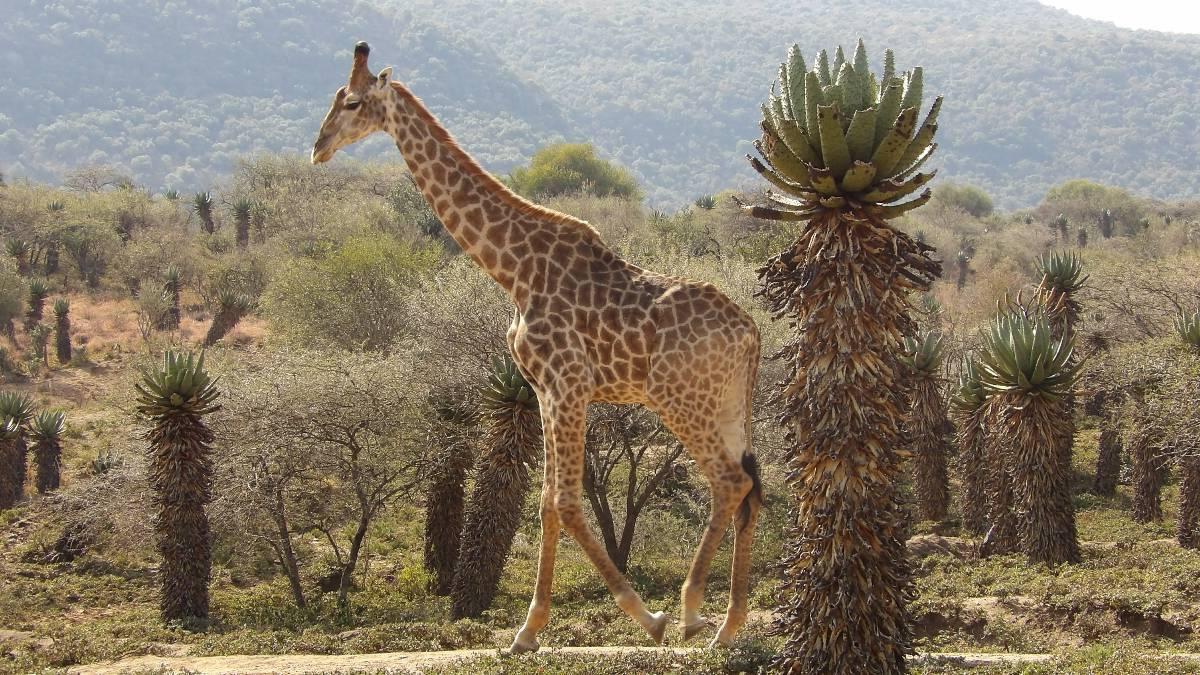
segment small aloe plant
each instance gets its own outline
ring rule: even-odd
[[[1195,349],[1200,349],[1200,311],[1189,313],[1182,312],[1175,318],[1175,329],[1181,340],[1186,344]]]

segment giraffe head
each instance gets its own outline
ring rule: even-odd
[[[312,151],[311,158],[314,164],[329,161],[337,150],[360,140],[374,132],[383,129],[385,118],[385,99],[390,93],[391,68],[386,68],[377,75],[371,74],[367,64],[370,48],[366,42],[358,42],[355,48],[352,66],[347,84],[337,90],[332,105],[323,122]]]

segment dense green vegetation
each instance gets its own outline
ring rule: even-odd
[[[9,8],[0,30],[0,153],[4,175],[52,180],[81,165],[108,164],[154,188],[173,187],[188,194],[207,188],[247,152],[306,152],[329,91],[356,39],[366,39],[488,169],[505,172],[529,159],[536,147],[553,140],[588,141],[635,173],[652,203],[676,205],[754,178],[742,160],[756,134],[756,106],[766,93],[777,51],[789,45],[848,44],[860,35],[870,44],[906,44],[903,67],[924,64],[932,75],[927,85],[955,102],[944,111],[943,177],[985,186],[997,204],[1009,208],[1032,205],[1051,184],[1080,176],[1159,198],[1185,199],[1196,193],[1200,91],[1193,66],[1200,54],[1200,37],[1125,30],[1077,18],[1034,2],[935,0],[914,8],[879,1],[851,5],[821,0],[800,11],[784,0],[753,0],[730,12],[727,3],[624,0],[597,8],[593,1],[493,3],[476,0],[383,0],[355,5],[353,13],[328,0],[297,4],[266,2],[249,8],[228,0],[198,6],[125,0],[118,2],[20,3]],[[395,149],[379,138],[356,151],[359,157],[388,156]]]

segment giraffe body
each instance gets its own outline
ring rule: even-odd
[[[706,626],[699,610],[711,559],[736,513],[730,606],[714,643],[728,646],[745,619],[751,544],[760,501],[756,463],[750,447],[750,407],[759,356],[759,335],[752,318],[712,285],[644,270],[618,257],[589,225],[572,217],[533,205],[511,192],[462,151],[424,105],[402,85],[390,81],[390,68],[372,76],[366,65],[367,46],[359,42],[348,85],[338,90],[313,149],[313,162],[327,161],[338,149],[380,130],[392,135],[420,189],[461,249],[506,290],[517,310],[506,337],[516,363],[539,395],[546,455],[541,505],[542,534],[536,587],[527,620],[514,641],[513,652],[537,650],[537,634],[547,623],[557,542],[562,528],[575,538],[604,579],[620,607],[661,644],[667,617],[649,612],[587,526],[582,507],[586,411],[589,402],[638,403],[654,410],[685,446],[713,489],[712,512],[682,591],[681,628],[686,639]]]

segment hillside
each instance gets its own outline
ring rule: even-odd
[[[357,3],[351,12],[331,0],[256,3],[254,7],[230,0],[166,4],[144,0],[61,4],[23,3],[8,9],[0,33],[0,171],[47,180],[81,164],[112,164],[154,187],[202,189],[232,169],[236,158],[266,151],[307,153],[332,94],[344,80],[353,43],[360,38],[387,44],[403,34],[407,52],[421,57],[396,66],[396,76],[409,81],[482,160],[499,169],[512,165],[567,129],[562,113],[544,92],[510,72],[495,55],[445,31]],[[396,152],[382,137],[356,153],[372,155]]]
[[[698,195],[754,181],[742,158],[755,134],[758,107],[787,45],[798,41],[808,53],[864,36],[877,59],[884,45],[896,47],[901,66],[925,65],[928,91],[946,94],[940,156],[947,178],[983,185],[1005,208],[1031,205],[1050,184],[1081,176],[1160,198],[1190,198],[1200,191],[1200,38],[1120,29],[1027,1],[926,0],[898,5],[878,0],[849,4],[815,0],[801,10],[782,0],[748,0],[732,12],[726,3],[617,0],[600,9],[588,0],[489,2],[478,0],[377,0],[346,7],[327,0],[261,3],[262,10],[227,0],[161,6],[144,0],[45,6],[28,2],[8,11],[0,36],[0,171],[47,180],[80,163],[111,163],[132,172],[140,182],[198,189],[230,170],[234,156],[264,151],[305,152],[330,94],[346,67],[349,45],[359,38],[373,42],[378,66],[388,64],[442,115],[456,136],[493,170],[506,171],[550,139],[588,140],[635,171],[654,203],[678,204]],[[360,156],[391,156],[392,146],[379,139],[357,151]]]

